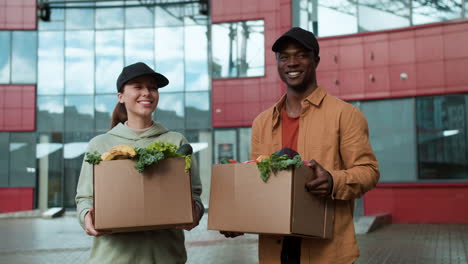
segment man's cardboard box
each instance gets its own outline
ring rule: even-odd
[[[323,238],[331,238],[333,230],[334,206],[334,200],[319,198],[305,191],[305,183],[312,179],[312,170],[308,167],[304,166],[300,168],[280,171],[276,175],[272,174],[266,183],[262,181],[256,163],[249,164],[222,164],[213,165],[212,170],[211,187],[208,220],[208,229],[212,230],[231,231],[250,233],[255,233],[289,235]]]
[[[145,169],[144,173],[139,173],[134,167],[136,161],[128,160],[120,160],[104,161],[94,166],[94,187],[95,229],[100,230],[111,230],[115,232],[124,232],[168,228],[183,224],[193,223],[191,183],[190,175],[185,172],[185,162],[183,158],[170,158],[161,161]]]

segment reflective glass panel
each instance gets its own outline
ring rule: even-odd
[[[186,129],[201,128],[207,128],[207,129],[211,128],[211,122],[210,101],[210,97],[208,92],[190,92],[185,94],[186,102]]]
[[[116,94],[117,92],[115,83],[123,67],[123,30],[113,30],[111,31],[96,31],[96,50],[95,54],[96,66],[96,94],[109,93]]]
[[[153,27],[154,19],[154,8],[152,7],[128,7],[126,8],[125,9],[125,24],[127,28],[146,27]],[[129,4],[132,5],[136,5],[133,3]]]
[[[155,29],[155,53],[156,71],[160,72],[166,76],[169,80],[169,85],[159,90],[161,93],[179,91],[184,91],[184,34],[183,27],[162,27]]]
[[[105,7],[107,8],[96,8],[96,29],[115,29],[124,27],[124,8],[111,8]],[[96,3],[96,6],[118,6],[124,3],[120,1],[113,1],[111,2],[100,2]]]
[[[386,100],[370,101],[362,101],[360,105],[362,111],[367,118],[371,145],[379,163],[379,167],[381,174],[380,182],[413,182],[417,181],[417,167],[416,140],[414,102],[414,98],[407,98],[403,99]]]
[[[38,26],[39,30],[63,30],[65,27],[65,11],[64,9],[60,9],[54,8],[55,9],[51,9],[50,20],[51,21],[42,21],[42,20],[38,18],[37,20],[38,22]]]
[[[94,131],[94,101],[92,96],[66,96],[65,99],[65,131],[68,132],[83,131],[90,132]]]
[[[251,128],[239,128],[239,161],[245,161],[250,160],[251,144]]]
[[[65,94],[93,94],[94,90],[94,31],[66,31],[65,50]]]
[[[16,133],[10,133],[10,172],[9,187],[34,187],[36,184],[36,164],[35,133],[29,132]]]
[[[240,44],[238,45],[239,63],[239,76],[241,77],[264,76],[264,57],[265,53],[264,46],[264,20],[258,20],[256,21],[244,21],[240,22],[241,27],[237,29],[239,29],[238,33]]]
[[[215,132],[214,141],[215,149],[214,147],[215,154],[215,158],[214,163],[220,163],[224,159],[231,159],[238,160],[237,155],[237,135],[235,129],[221,129],[213,131]]]
[[[38,61],[38,82],[37,93],[40,95],[55,95],[64,93],[64,32],[60,31],[56,32],[52,31],[39,31],[39,38]]]
[[[10,151],[0,151],[0,164],[1,168],[3,168],[0,172],[0,187],[8,187],[9,185],[9,156]],[[10,143],[9,136],[10,133],[6,132],[0,132],[0,149],[3,150],[8,150],[9,148]]]
[[[37,131],[46,132],[62,132],[64,129],[64,96],[37,96],[37,114],[36,112],[37,119]]]
[[[201,91],[210,89],[208,70],[208,53],[207,49],[208,45],[207,32],[207,26],[187,26],[185,30],[185,87],[186,91]]]
[[[37,49],[37,31],[14,31],[12,35],[13,36],[12,53],[12,83],[36,83]]]
[[[129,65],[138,62],[142,62],[146,63],[149,67],[154,68],[154,55],[153,32],[153,28],[149,29],[134,29],[126,30],[125,35],[125,65]]]
[[[177,6],[159,6],[155,7],[155,25],[158,26],[183,26],[183,20],[180,15],[180,10],[181,8]]]
[[[237,76],[237,63],[235,63],[237,60],[237,41],[235,41],[237,36],[237,23],[223,23],[219,24],[212,24],[212,52],[213,60],[212,67],[213,71],[212,74],[213,78],[222,78],[232,76]]]
[[[156,110],[154,119],[158,122],[162,123],[166,127],[170,129],[184,129],[185,118],[184,107],[184,93],[160,93],[159,103]]]
[[[109,130],[110,126],[110,122],[112,117],[112,113],[118,101],[116,95],[100,95],[95,97],[95,127],[97,132],[105,132]]]
[[[68,8],[65,13],[66,19],[66,29],[94,29],[95,10],[91,8]],[[87,3],[73,3],[67,5],[69,6],[85,6],[87,7],[94,6],[94,3],[87,1]]]
[[[2,47],[0,50],[0,83],[10,83],[10,67],[11,45],[11,36],[10,32],[6,31],[0,31],[0,47]]]
[[[413,10],[412,19],[414,25],[421,24],[430,23],[450,20],[457,19],[462,17],[462,0],[449,0],[433,1],[429,1],[413,0],[412,4]]]
[[[359,31],[371,31],[403,27],[410,26],[410,17],[409,0],[394,1],[388,0],[360,0],[358,5],[359,23]]]
[[[467,136],[466,132],[467,114],[466,106],[468,102],[468,96],[464,95],[447,95],[443,96],[422,97],[416,98],[416,115],[418,138],[418,149],[419,179],[443,180],[444,179],[468,179]]]
[[[350,34],[358,32],[357,17],[357,8],[355,3],[350,1],[344,0],[336,0],[332,1],[326,0],[318,0],[318,30],[317,35],[321,37],[339,35]],[[309,30],[313,30],[311,27]]]

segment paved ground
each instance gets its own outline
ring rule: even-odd
[[[362,256],[357,263],[376,263],[381,264],[388,263],[395,264],[402,263],[415,264],[419,263],[430,264],[442,264],[446,263],[455,264],[463,264],[468,263],[468,225],[430,224],[393,224],[369,234],[358,236]],[[92,239],[84,234],[74,217],[66,216],[55,219],[28,218],[20,219],[0,219],[0,263],[29,263],[47,264],[60,263],[85,263],[88,255]],[[186,233],[187,246],[189,258],[188,264],[242,264],[257,263],[256,258],[257,252],[256,245],[258,236],[250,235],[234,239],[226,239],[214,231],[206,231],[206,215],[202,224],[190,232]]]

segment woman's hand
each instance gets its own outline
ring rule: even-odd
[[[198,226],[200,221],[203,214],[201,207],[197,205],[195,201],[193,201],[194,220],[195,221],[191,224],[181,225],[175,228],[182,229],[189,231]]]
[[[111,231],[97,231],[94,227],[94,223],[93,225],[94,219],[94,208],[91,208],[89,212],[85,215],[84,219],[85,227],[85,231],[88,235],[93,236],[99,236],[112,233]]]

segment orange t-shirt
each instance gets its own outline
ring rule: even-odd
[[[286,111],[286,107],[285,104],[282,110],[282,148],[289,148],[293,150],[297,151],[297,146],[299,130],[299,117],[289,117]]]

